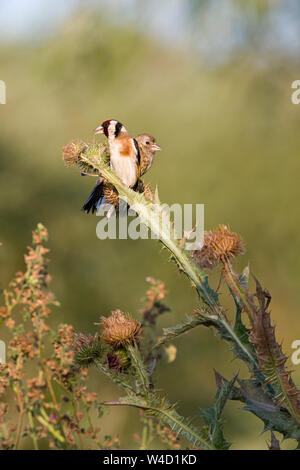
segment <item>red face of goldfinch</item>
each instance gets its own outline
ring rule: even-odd
[[[138,180],[139,172],[139,165],[140,155],[138,146],[134,138],[129,135],[125,127],[118,120],[106,120],[95,130],[95,134],[103,134],[108,138],[109,144],[111,170],[115,172],[115,173],[123,184],[129,187],[134,188]]]

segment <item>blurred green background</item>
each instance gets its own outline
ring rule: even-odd
[[[163,280],[170,292],[167,302],[173,311],[160,320],[161,327],[177,323],[198,304],[191,286],[176,270],[155,241],[101,241],[96,238],[97,218],[79,211],[94,183],[89,177],[81,178],[78,171],[63,167],[60,148],[74,138],[93,139],[93,129],[105,119],[118,118],[133,135],[146,131],[154,135],[163,149],[146,178],[153,186],[158,185],[160,199],[167,203],[205,203],[205,228],[225,223],[242,235],[247,245],[247,253],[236,264],[241,269],[250,261],[251,269],[272,294],[272,314],[286,353],[291,354],[291,343],[300,337],[298,294],[300,277],[299,234],[300,107],[291,103],[291,83],[300,77],[299,5],[297,1],[217,1],[151,0],[94,1],[45,2],[3,1],[0,7],[0,78],[7,84],[7,105],[1,105],[0,162],[1,213],[0,288],[4,287],[16,271],[23,268],[22,254],[31,237],[31,231],[39,221],[46,225],[50,234],[52,288],[62,305],[52,315],[52,323],[70,322],[80,331],[93,333],[98,318],[116,308],[138,315],[146,288],[145,278],[150,275]],[[227,347],[210,330],[198,329],[177,341],[178,355],[175,363],[159,365],[157,383],[172,401],[178,401],[181,413],[198,421],[198,407],[210,406],[215,392],[213,367],[229,378],[239,369],[242,377],[247,373],[239,361],[233,361]],[[235,449],[266,448],[269,433],[262,434],[262,423],[233,402],[226,410],[226,434]],[[113,409],[103,422],[103,433],[120,434],[122,447],[133,447],[132,434],[140,429],[137,412]],[[96,376],[93,385],[104,398],[118,396],[118,389]],[[294,366],[296,382],[300,383],[300,366]],[[216,285],[219,276],[215,274],[211,283]]]

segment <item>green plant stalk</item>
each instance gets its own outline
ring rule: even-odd
[[[37,438],[35,428],[32,412],[33,411],[28,411],[28,418],[30,427],[31,435],[33,443],[34,448],[35,450],[39,450]]]
[[[239,298],[242,302],[242,306],[246,312],[249,318],[251,324],[253,324],[253,320],[252,309],[251,305],[249,305],[247,297],[245,291],[237,280],[237,277],[233,271],[231,263],[227,260],[223,260],[224,269],[226,280],[228,284],[232,289],[234,293],[238,293]]]
[[[143,195],[135,192],[131,189],[123,185],[115,174],[105,165],[98,159],[97,164],[90,158],[83,154],[82,156],[82,160],[96,168],[107,181],[116,187],[121,198],[130,204],[140,217],[143,223],[145,223],[161,241],[173,254],[182,268],[195,286],[198,292],[209,305],[216,307],[215,302],[211,295],[206,289],[203,282],[206,278],[205,274],[201,272],[201,277],[193,267],[192,263],[184,252],[179,246],[177,242],[171,238],[168,230],[164,230],[159,217],[153,217],[153,213],[152,209],[157,205],[151,204],[145,199]]]
[[[41,416],[37,416],[37,418],[36,418],[42,425],[46,427],[53,436],[56,439],[60,442],[65,444],[65,440],[57,430],[45,419]]]
[[[98,169],[103,177],[109,182],[115,186],[118,191],[120,197],[131,205],[141,218],[142,222],[146,224],[161,241],[173,254],[188,276],[194,284],[199,294],[203,296],[206,302],[211,306],[215,306],[215,302],[205,288],[203,281],[206,277],[203,272],[203,279],[200,278],[193,267],[191,262],[176,241],[172,240],[168,231],[164,231],[159,220],[156,219],[151,212],[151,208],[155,207],[154,205],[149,203],[142,195],[135,192],[122,184],[115,174],[106,167],[101,165]],[[90,165],[95,166],[94,162],[90,159],[84,157],[84,160]]]
[[[143,421],[142,440],[140,448],[140,450],[147,450],[152,440],[152,427],[153,425],[152,420],[153,419],[144,417]]]
[[[121,183],[117,176],[98,160],[96,165],[93,159],[83,156],[83,160],[90,165],[97,168],[105,179],[116,187],[120,197],[126,201],[137,213],[140,217],[142,222],[155,233],[155,234],[161,241],[171,252],[174,256],[179,264],[195,286],[198,294],[220,320],[222,324],[232,338],[245,353],[253,364],[256,364],[256,358],[246,349],[237,336],[230,325],[226,320],[222,308],[210,293],[205,284],[207,277],[203,272],[196,268],[194,264],[187,256],[183,250],[176,241],[171,238],[169,232],[164,231],[158,218],[153,217],[151,210],[155,205],[151,204],[145,199],[143,195],[135,192]]]
[[[162,225],[159,217],[153,217],[150,207],[156,207],[152,203],[149,208],[149,203],[142,195],[135,192],[131,189],[123,185],[115,174],[104,165],[100,165],[98,169],[103,177],[109,182],[115,186],[118,191],[120,197],[124,200],[129,203],[132,208],[137,212],[141,219],[161,241],[173,254],[187,275],[194,284],[199,294],[204,297],[205,301],[210,305],[214,305],[214,302],[210,294],[206,290],[203,281],[206,277],[203,273],[203,280],[199,277],[193,268],[191,262],[185,253],[179,246],[177,242],[170,237],[169,231],[163,229]],[[95,163],[90,159],[84,156],[83,159],[90,165],[95,166]]]
[[[137,374],[138,380],[141,386],[142,390],[142,395],[145,396],[148,394],[149,388],[149,379],[142,359],[140,353],[136,344],[129,344],[126,348],[129,353],[131,357],[132,363]]]
[[[187,439],[193,443],[193,445],[201,445],[204,450],[215,450],[213,445],[207,441],[196,431],[184,422],[183,418],[175,411],[170,409],[168,410],[161,409],[161,408],[146,404],[123,403],[119,401],[111,402],[105,402],[102,404],[110,406],[129,406],[144,410],[151,413],[158,415],[162,421],[170,427],[174,431],[180,433]]]
[[[246,354],[253,365],[253,368],[256,369],[257,367],[257,361],[254,355],[245,347],[231,327],[223,318],[220,318],[220,321],[225,329],[232,338],[233,340],[243,351]]]
[[[108,369],[100,360],[96,359],[94,359],[94,363],[98,370],[115,383],[125,390],[127,393],[136,395],[136,392],[133,387],[124,380],[121,379],[121,377],[114,373],[111,373]]]

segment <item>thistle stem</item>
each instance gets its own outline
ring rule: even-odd
[[[85,162],[98,170],[105,179],[116,187],[120,197],[126,201],[136,212],[143,222],[170,251],[173,255],[181,268],[192,282],[196,289],[198,294],[204,302],[209,307],[213,314],[218,316],[234,342],[243,349],[253,364],[256,364],[256,360],[250,351],[246,350],[234,332],[232,327],[227,321],[225,313],[223,309],[217,300],[213,295],[213,291],[209,286],[207,277],[201,270],[197,268],[192,260],[188,258],[185,252],[179,245],[176,240],[171,237],[169,231],[164,228],[164,224],[162,224],[159,217],[154,217],[155,208],[158,211],[157,205],[149,203],[142,194],[138,194],[131,189],[123,185],[114,173],[106,166],[98,160],[96,162],[91,158],[83,156]]]

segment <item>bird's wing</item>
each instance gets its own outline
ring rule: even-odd
[[[133,139],[135,147],[137,152],[138,168],[138,181],[139,181],[141,174],[141,156],[140,151],[137,140],[135,138]]]

